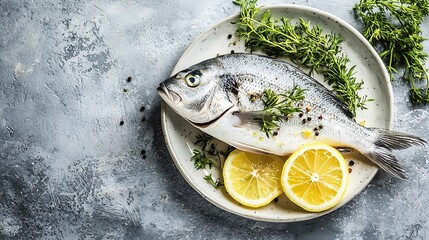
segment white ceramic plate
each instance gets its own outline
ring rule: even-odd
[[[255,209],[244,207],[229,197],[223,187],[217,190],[206,182],[203,178],[207,173],[212,173],[214,177],[220,177],[220,172],[216,169],[211,169],[207,171],[196,170],[190,160],[197,134],[201,132],[175,113],[172,109],[163,103],[161,112],[164,135],[167,146],[174,162],[185,179],[196,191],[213,204],[229,212],[245,217],[262,221],[285,222],[300,221],[315,218],[335,210],[344,205],[365,188],[377,172],[377,168],[357,152],[345,156],[347,160],[353,159],[355,163],[352,167],[351,175],[347,191],[343,200],[335,207],[327,211],[319,213],[311,213],[301,209],[290,202],[284,194],[275,201],[264,207]],[[313,8],[293,5],[277,5],[263,8],[262,10],[269,9],[275,17],[285,16],[296,20],[300,17],[314,25],[321,25],[327,33],[332,31],[341,35],[345,40],[342,46],[344,52],[349,56],[352,65],[356,65],[356,78],[364,80],[364,88],[362,93],[376,100],[368,104],[368,110],[357,112],[357,122],[365,121],[366,126],[386,128],[390,128],[393,116],[393,105],[392,92],[388,74],[382,62],[375,51],[360,33],[344,21],[332,15]],[[186,50],[174,68],[173,74],[203,60],[215,57],[219,54],[226,54],[232,51],[239,52],[245,52],[244,43],[237,40],[234,34],[236,27],[232,23],[239,15],[234,15],[223,20],[199,36]],[[318,80],[323,82],[323,76],[314,76]],[[232,38],[227,37],[231,34]]]

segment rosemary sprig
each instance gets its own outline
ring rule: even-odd
[[[269,89],[264,90],[262,96],[262,101],[264,105],[264,108],[262,116],[260,120],[261,122],[261,130],[265,132],[268,138],[272,134],[275,129],[279,127],[279,125],[283,120],[287,118],[293,113],[302,111],[298,105],[305,97],[305,90],[298,86],[294,86],[294,88],[288,91],[284,94],[278,94],[273,91]]]
[[[361,0],[354,8],[356,14],[364,22],[363,34],[378,50],[381,57],[385,62],[388,71],[393,79],[393,74],[398,72],[398,68],[405,68],[403,79],[409,82],[410,86],[410,98],[413,104],[424,103],[429,103],[429,80],[428,71],[424,66],[428,55],[424,52],[422,43],[425,39],[422,35],[420,25],[425,17],[429,15],[429,0]],[[418,88],[415,83],[419,80],[426,80],[426,88]]]
[[[310,22],[307,22],[300,18],[297,24],[293,25],[290,19],[283,17],[279,19],[273,19],[269,10],[259,14],[261,8],[256,6],[257,0],[235,0],[234,3],[240,6],[240,16],[235,24],[237,25],[236,36],[245,41],[245,47],[252,51],[257,50],[261,50],[269,55],[276,56],[286,56],[291,58],[296,64],[305,66],[311,68],[310,73],[315,72],[323,74],[325,79],[333,88],[333,92],[346,104],[355,117],[357,108],[365,109],[365,103],[372,100],[365,96],[361,96],[357,93],[362,87],[363,82],[358,80],[354,76],[354,67],[349,68],[348,65],[350,61],[346,55],[342,54],[340,45],[343,40],[339,35],[334,33],[328,34],[323,34],[321,26],[310,26]]]

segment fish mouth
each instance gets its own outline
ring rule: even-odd
[[[177,93],[173,91],[168,89],[164,83],[161,83],[157,89],[157,91],[160,95],[165,101],[169,100],[171,102],[175,104],[178,104],[182,99]]]

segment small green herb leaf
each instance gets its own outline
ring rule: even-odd
[[[311,26],[310,21],[309,23],[300,18],[297,24],[292,24],[290,19],[283,17],[279,19],[273,19],[269,10],[259,14],[260,8],[256,6],[257,0],[235,0],[234,3],[240,5],[240,17],[235,23],[237,27],[236,36],[245,41],[245,47],[251,51],[260,50],[271,56],[287,56],[298,65],[302,65],[311,68],[310,73],[315,72],[323,74],[325,81],[331,85],[336,96],[346,104],[355,117],[357,108],[365,109],[365,103],[368,101],[366,96],[361,96],[357,93],[362,87],[362,81],[357,80],[354,76],[354,67],[349,68],[348,65],[350,61],[348,57],[341,53],[341,44],[343,40],[339,35],[334,33],[328,34],[324,34],[321,26]],[[276,126],[270,123],[274,121],[267,121],[265,128],[269,130]]]
[[[194,167],[198,170],[207,168],[207,165],[211,169],[212,166],[216,167],[217,169],[221,171],[221,166],[222,158],[226,159],[230,152],[234,150],[235,148],[229,145],[225,152],[217,149],[215,144],[212,142],[214,138],[208,134],[202,133],[196,136],[195,144],[200,145],[201,149],[193,149],[193,155],[190,160],[194,162]],[[204,179],[216,188],[216,189],[223,185],[220,178],[213,180],[211,174],[204,177]]]
[[[191,156],[191,161],[194,161],[194,166],[197,170],[201,169],[205,169],[208,164],[209,169],[210,168],[214,165],[218,168],[218,164],[211,159],[207,157],[205,153],[204,152],[197,149],[194,149],[193,154],[192,158]]]
[[[204,176],[204,180],[205,180],[209,183],[215,188],[217,189],[221,187],[222,185],[223,187],[223,184],[220,179],[221,178],[217,178],[216,180],[213,179],[212,174],[211,174]]]
[[[207,150],[207,146],[209,146],[213,138],[213,137],[205,133],[201,133],[196,136],[197,140],[195,143],[195,144],[200,145],[201,149],[205,150],[206,148]]]
[[[362,31],[363,35],[374,45],[379,52],[380,56],[384,61],[392,79],[399,68],[405,68],[403,79],[407,81],[410,85],[410,96],[411,102],[415,104],[424,103],[429,103],[429,80],[428,71],[424,66],[428,55],[424,52],[422,42],[426,39],[422,36],[422,32],[420,26],[425,17],[429,16],[429,0],[361,0],[354,7],[355,13],[363,22],[365,26]],[[416,81],[420,80],[426,81],[426,88],[420,88],[416,86]]]
[[[290,116],[293,113],[301,111],[301,108],[297,106],[305,97],[305,90],[298,86],[294,86],[294,88],[284,94],[278,94],[270,89],[264,90],[262,97],[262,101],[264,105],[264,112],[261,119],[261,130],[266,133],[267,137],[272,134],[274,129],[278,128],[280,123],[286,118]]]

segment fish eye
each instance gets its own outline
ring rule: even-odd
[[[186,74],[185,80],[188,86],[191,87],[195,87],[199,85],[200,81],[199,77],[198,75],[188,74],[187,76]]]

